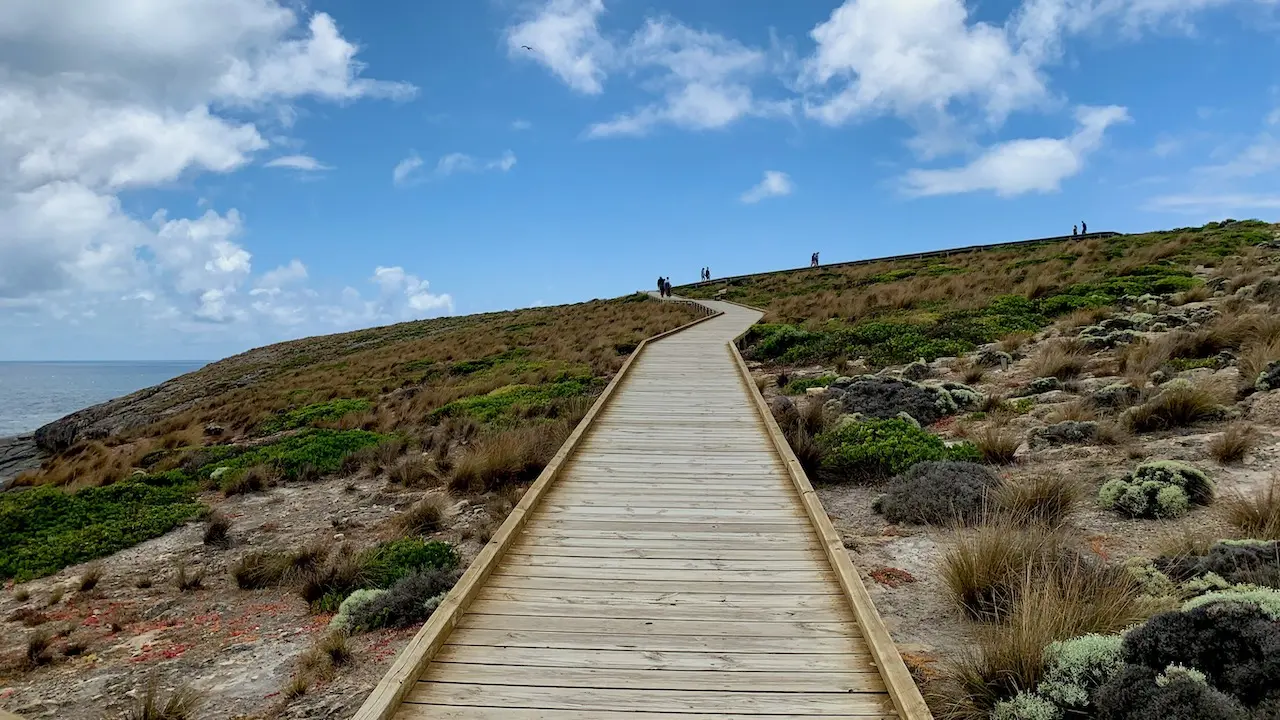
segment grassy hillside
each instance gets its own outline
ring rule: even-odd
[[[746,279],[723,285],[680,289],[683,296],[699,298],[719,297],[765,308],[769,314],[747,339],[747,357],[777,363],[796,363],[862,357],[875,367],[957,355],[1013,332],[1037,331],[1055,319],[1079,310],[1110,306],[1123,297],[1182,292],[1200,298],[1202,282],[1193,276],[1195,266],[1235,266],[1251,247],[1274,241],[1273,227],[1259,221],[1227,221],[1194,228],[1074,242],[1049,243],[967,253],[946,259],[888,262],[841,268],[818,268]]]
[[[946,258],[789,272],[682,291],[686,296],[719,296],[767,308],[768,318],[746,337],[746,355],[758,362],[757,380],[795,453],[811,477],[937,717],[962,720],[1275,717],[1280,705],[1280,676],[1268,650],[1280,643],[1280,337],[1280,225],[1230,221],[1174,231],[981,251]]]

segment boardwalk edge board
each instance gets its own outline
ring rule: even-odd
[[[561,470],[591,429],[595,419],[605,408],[643,352],[651,343],[724,314],[703,304],[681,301],[711,312],[679,327],[642,340],[519,502],[426,623],[404,649],[351,720],[390,720],[432,659],[443,645],[467,609],[525,525],[531,513],[559,475]]]
[[[734,339],[726,346],[733,357],[740,376],[776,451],[780,455],[814,529],[821,538],[823,551],[831,564],[884,680],[899,716],[905,720],[932,720],[932,715],[883,622],[859,574],[853,565],[818,496],[754,382]],[[721,301],[762,312],[760,308],[730,301]]]

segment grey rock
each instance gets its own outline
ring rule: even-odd
[[[1092,441],[1097,434],[1097,423],[1093,421],[1064,421],[1045,427],[1033,429],[1029,435],[1029,440],[1032,447],[1044,447],[1058,445],[1083,443]]]
[[[1025,395],[1036,395],[1061,389],[1062,385],[1061,380],[1055,377],[1043,377],[1034,379],[1028,384]]]
[[[1014,360],[1010,354],[994,348],[989,348],[981,351],[975,356],[974,361],[977,365],[990,368],[999,367],[1006,367]]]
[[[15,477],[23,472],[38,468],[42,459],[42,455],[35,441],[33,433],[10,437],[0,438],[0,491],[7,490]]]
[[[1114,383],[1098,389],[1092,394],[1092,400],[1101,407],[1108,408],[1118,408],[1127,406],[1137,402],[1141,394],[1140,390],[1127,383]]]
[[[948,391],[939,387],[928,387],[906,380],[875,376],[861,376],[846,388],[840,397],[844,410],[848,413],[859,413],[870,418],[885,419],[894,418],[901,412],[905,412],[923,424],[930,424],[957,411],[957,404]]]
[[[226,431],[223,426],[215,423],[208,423],[203,429],[204,435],[209,436],[216,437],[224,435]]]
[[[914,381],[918,381],[924,379],[932,374],[932,369],[925,361],[920,360],[909,364],[904,367],[901,374],[903,378]]]

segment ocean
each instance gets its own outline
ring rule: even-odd
[[[0,437],[26,433],[77,410],[151,386],[202,367],[204,363],[182,362],[0,362]]]

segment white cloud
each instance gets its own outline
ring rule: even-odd
[[[1020,139],[997,144],[987,149],[982,155],[963,167],[939,170],[914,169],[904,177],[906,193],[915,196],[943,195],[989,190],[1004,198],[1030,192],[1047,193],[1057,191],[1062,181],[1080,172],[1088,155],[1100,147],[1106,129],[1113,124],[1130,121],[1127,109],[1117,106],[1078,108],[1075,115],[1080,128],[1067,138]]]
[[[1280,139],[1268,133],[1263,133],[1228,162],[1201,168],[1201,172],[1223,179],[1252,177],[1270,173],[1280,168]]]
[[[1172,195],[1157,197],[1148,202],[1145,207],[1150,210],[1167,210],[1197,213],[1220,212],[1239,210],[1280,209],[1280,194],[1245,193],[1227,194],[1190,194]]]
[[[329,170],[333,168],[325,164],[313,157],[305,155],[290,155],[276,158],[265,163],[265,167],[276,168],[287,168],[310,172]]]
[[[423,313],[443,314],[453,311],[453,298],[448,294],[433,294],[429,292],[429,283],[411,274],[406,273],[401,266],[389,267],[377,266],[371,280],[380,287],[384,312],[398,313],[408,316],[418,316]]]
[[[515,58],[529,57],[545,66],[575,91],[587,94],[598,94],[602,92],[605,78],[614,53],[612,45],[601,36],[598,25],[599,17],[604,11],[604,0],[548,0],[533,16],[507,29],[506,36],[509,54]]]
[[[397,185],[401,185],[405,183],[410,179],[414,172],[422,166],[423,162],[416,152],[411,151],[409,155],[398,163],[393,170],[393,183]]]
[[[279,294],[286,287],[298,284],[307,279],[308,272],[304,264],[299,259],[293,259],[288,265],[280,266],[263,274],[256,282],[256,286],[249,294],[254,295],[263,295],[274,296]]]
[[[8,304],[36,309],[27,331],[37,332],[40,317],[81,317],[95,309],[97,327],[152,327],[159,336],[174,330],[204,333],[201,322],[229,323],[228,332],[241,332],[260,320],[241,288],[283,288],[288,277],[306,269],[299,262],[253,280],[252,251],[243,244],[244,220],[234,208],[216,210],[201,202],[205,214],[191,218],[172,217],[161,207],[135,217],[121,205],[118,192],[161,187],[203,173],[231,173],[245,166],[270,145],[288,145],[258,127],[297,118],[291,103],[301,99],[347,102],[367,97],[408,97],[413,86],[365,78],[357,47],[342,37],[333,18],[323,13],[305,16],[281,0],[135,0],[122,4],[61,0],[6,0],[0,19],[0,296]],[[288,155],[267,162],[267,166],[319,171],[325,165],[305,155]],[[278,295],[299,295],[296,285]],[[259,296],[254,300],[271,303],[275,296]]]
[[[761,100],[754,95],[750,82],[769,68],[766,53],[714,33],[695,30],[668,18],[649,20],[632,38],[620,59],[633,72],[655,70],[657,75],[644,86],[662,95],[661,100],[590,126],[586,136],[596,138],[623,135],[643,135],[657,125],[668,124],[691,130],[721,129],[746,116],[781,116],[791,114],[791,102]]]
[[[794,187],[787,173],[778,171],[768,170],[760,182],[740,196],[740,201],[747,204],[753,204],[770,197],[777,197],[789,195],[793,192]]]
[[[511,122],[511,129],[517,131],[524,131],[532,128],[532,123],[523,119],[517,119]]]
[[[516,165],[517,159],[514,153],[508,149],[501,157],[487,161],[482,161],[463,153],[451,153],[441,157],[437,163],[435,174],[440,177],[445,177],[458,173],[475,173],[487,171],[495,171],[506,172]]]
[[[963,0],[848,0],[810,33],[817,44],[816,52],[807,60],[802,78],[815,94],[805,105],[806,115],[835,126],[857,118],[891,113],[924,125],[940,123],[956,103],[969,100],[980,107],[988,122],[999,125],[1010,112],[1044,101],[1047,91],[1034,63],[1015,49],[1003,29],[983,22],[970,22]],[[823,91],[834,83],[835,92],[828,94]]]

